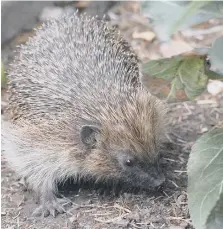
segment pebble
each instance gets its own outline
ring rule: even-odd
[[[155,36],[155,35],[156,34],[151,31],[147,31],[143,32],[134,32],[132,36],[134,39],[142,39],[147,41],[151,41],[154,40]]]
[[[1,216],[6,216],[6,212],[2,211],[1,214]]]
[[[55,6],[48,6],[46,7],[45,7],[39,17],[39,20],[43,22],[48,20],[55,19],[59,19],[63,14],[67,13],[70,14],[68,13],[72,13],[76,10],[75,9],[74,7],[65,7],[63,8]]]
[[[217,80],[213,80],[209,82],[207,86],[207,89],[210,94],[214,96],[223,92],[223,82]]]

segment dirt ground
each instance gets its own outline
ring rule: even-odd
[[[223,125],[223,96],[213,96],[206,92],[194,101],[181,103],[169,104],[168,118],[169,124],[169,131],[166,142],[162,148],[162,166],[166,174],[167,180],[163,189],[154,193],[143,191],[129,191],[123,190],[116,196],[109,194],[105,195],[100,193],[98,188],[94,188],[91,184],[76,185],[68,184],[61,188],[61,191],[64,195],[72,200],[73,204],[68,210],[66,214],[59,215],[55,218],[51,217],[43,218],[32,218],[31,214],[37,206],[33,193],[29,191],[24,190],[22,183],[18,180],[16,176],[7,166],[4,157],[2,157],[1,178],[2,205],[1,218],[1,227],[4,229],[35,229],[97,229],[135,228],[142,229],[188,229],[192,228],[187,203],[187,180],[186,167],[191,147],[198,137],[204,133],[212,129]],[[123,35],[133,47],[141,59],[148,59],[158,55],[165,56],[159,43],[142,40],[133,38],[132,34],[137,31],[142,31],[146,29],[145,20],[138,15],[138,8],[137,4],[132,3],[114,10],[111,14],[113,17],[111,23],[116,24],[119,20],[119,27]],[[212,41],[209,35],[198,44],[206,44]],[[184,39],[187,45],[197,41],[194,38],[190,40]],[[183,38],[177,35],[174,39],[178,40]],[[5,95],[4,90],[2,98],[4,101]],[[114,17],[116,11],[120,12]],[[128,23],[125,21],[128,17]]]

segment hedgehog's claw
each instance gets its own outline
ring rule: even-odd
[[[71,201],[69,199],[63,198],[57,198],[50,202],[46,202],[38,207],[33,213],[32,215],[35,217],[41,217],[39,216],[45,217],[49,217],[47,216],[52,215],[54,218],[59,213],[61,214],[66,212],[65,207],[65,205],[71,205]]]

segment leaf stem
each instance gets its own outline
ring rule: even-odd
[[[172,34],[178,30],[180,26],[188,17],[192,15],[201,8],[210,3],[211,0],[208,0],[200,2],[192,1],[191,1],[185,10],[183,14],[180,19],[176,21],[176,22],[172,27],[170,31],[170,34]]]
[[[169,101],[169,99],[175,97],[176,95],[176,87],[175,89],[176,83],[176,78],[172,81],[171,86],[171,88],[169,93],[166,99],[166,101]]]
[[[216,80],[223,80],[223,75],[219,73],[209,70],[208,71],[207,69],[206,74],[209,78],[209,79]]]

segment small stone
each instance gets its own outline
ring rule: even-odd
[[[203,134],[204,133],[208,131],[208,128],[207,127],[203,127],[200,132]]]
[[[216,96],[218,94],[223,92],[223,82],[217,80],[213,80],[209,82],[207,86],[207,89],[210,94],[214,96]]]
[[[45,21],[51,19],[56,19],[60,18],[63,14],[64,13],[63,9],[59,7],[49,6],[50,7],[45,7],[42,12],[40,16],[39,17],[39,18],[41,21]]]
[[[155,33],[154,33],[150,31],[147,31],[143,32],[134,32],[132,35],[133,38],[136,39],[142,39],[148,41],[152,41],[155,37]]]
[[[6,212],[2,211],[1,214],[1,216],[6,216]]]
[[[65,7],[63,8],[55,6],[47,6],[49,7],[45,7],[39,17],[40,22],[41,21],[45,21],[53,19],[58,19],[66,13],[73,13],[75,9],[72,7]]]
[[[72,223],[76,221],[77,219],[77,217],[75,216],[73,216],[69,218],[69,221]]]

